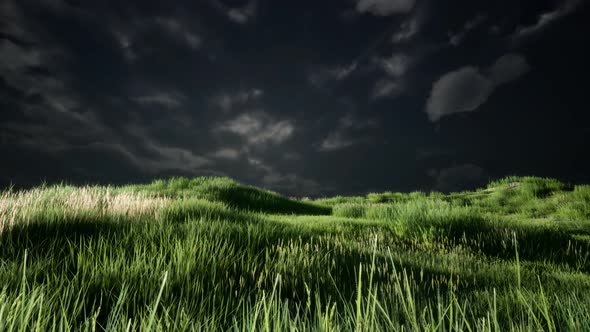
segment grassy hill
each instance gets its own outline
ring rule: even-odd
[[[364,196],[298,200],[288,199],[270,191],[243,185],[226,178],[207,178],[159,180],[150,184],[110,187],[44,186],[26,191],[0,193],[0,331],[170,331],[174,330],[291,331],[452,331],[526,331],[590,331],[590,185],[566,185],[555,180],[531,177],[508,177],[475,191],[448,194],[434,193],[374,193]]]

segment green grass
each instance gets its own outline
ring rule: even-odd
[[[508,177],[475,191],[455,193],[372,193],[365,196],[296,200],[224,178],[176,178],[147,184],[116,187],[43,186],[29,191],[6,191],[0,194],[0,331],[410,331],[590,331],[590,186],[564,184],[555,180],[531,177]]]

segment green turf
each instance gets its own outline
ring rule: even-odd
[[[590,186],[564,184],[555,180],[531,177],[508,177],[475,191],[455,193],[372,193],[365,196],[295,200],[224,178],[179,178],[156,181],[150,184],[110,187],[43,186],[27,191],[6,191],[0,194],[0,331],[211,331],[540,331],[589,331],[590,323]]]

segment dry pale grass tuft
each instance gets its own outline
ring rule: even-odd
[[[6,192],[0,195],[0,233],[5,227],[20,223],[29,223],[32,217],[49,212],[56,213],[68,218],[75,218],[82,215],[92,215],[99,218],[111,216],[121,218],[132,218],[157,217],[159,213],[169,202],[169,198],[153,197],[140,193],[116,192],[109,188],[99,187],[84,187],[80,188],[63,188],[35,189],[14,193]]]

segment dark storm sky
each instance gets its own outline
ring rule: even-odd
[[[336,0],[326,1],[232,0],[169,1],[143,0],[117,1],[1,0],[0,13],[0,185],[27,186],[64,180],[73,183],[127,183],[177,175],[223,175],[291,195],[322,195],[362,193],[371,191],[450,190],[469,189],[505,175],[532,175],[556,177],[567,181],[590,182],[590,116],[587,104],[589,65],[587,7],[583,0],[478,1],[398,0]]]

